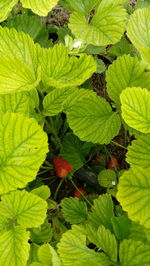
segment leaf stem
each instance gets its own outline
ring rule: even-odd
[[[64,180],[65,179],[61,179],[61,180],[58,186],[57,187],[57,188],[54,195],[54,200],[56,200],[58,192]]]
[[[111,143],[124,149],[128,150],[127,147],[124,146],[114,141],[111,141]]]

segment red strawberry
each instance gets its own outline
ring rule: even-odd
[[[56,173],[58,177],[63,178],[65,177],[73,170],[73,166],[68,162],[62,158],[58,156],[59,157],[55,157],[55,159],[53,161],[54,166],[56,171]]]
[[[79,199],[81,198],[81,193],[83,194],[85,194],[85,190],[83,188],[80,187],[80,188],[78,188],[78,190],[76,189],[74,190],[74,193],[73,193],[74,197],[77,197]],[[80,193],[80,192],[82,192]]]
[[[112,156],[108,163],[107,168],[111,169],[112,168],[116,168],[114,167],[119,168],[119,164],[117,159],[115,159],[117,158],[113,156],[113,158]]]

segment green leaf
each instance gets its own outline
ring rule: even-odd
[[[146,1],[141,0],[137,0],[135,7],[136,9],[141,8],[150,7],[150,2],[145,0]]]
[[[148,245],[144,245],[143,243],[139,241],[129,240],[123,240],[125,241],[121,242],[119,254],[120,260],[122,266],[138,266],[140,265],[149,266],[150,260],[150,249]]]
[[[97,236],[98,234],[98,237],[99,247],[109,256],[111,260],[117,262],[117,252],[118,254],[117,246],[117,242],[115,236],[109,231],[111,230],[106,229],[102,224],[98,229]]]
[[[28,116],[29,114],[29,100],[30,100],[29,96],[25,93],[21,92],[18,93],[8,94],[4,95],[0,95],[0,113],[3,114],[1,113],[11,112],[16,113],[20,113],[24,114]]]
[[[58,2],[58,0],[39,0],[41,1],[37,0],[21,0],[21,2],[24,8],[30,8],[32,11],[40,16],[47,16],[48,14],[52,9]]]
[[[45,244],[41,246],[40,246],[38,250],[38,255],[39,261],[43,263],[43,264],[52,265],[51,260],[52,262],[52,257],[51,253],[50,246],[49,244]]]
[[[144,169],[139,167],[135,167],[137,168],[131,168],[127,171],[123,173],[123,174],[120,178],[118,189],[117,197],[122,206],[124,210],[128,212],[128,215],[131,220],[139,222],[147,228],[149,228],[150,226],[150,214],[149,210],[150,206],[150,187],[149,172],[149,168]]]
[[[26,232],[25,229],[19,226],[15,226],[17,227],[14,227],[10,230],[6,232],[0,234],[0,265],[10,266],[26,266],[27,261],[29,256],[29,249],[30,247],[28,243],[29,237],[29,232]]]
[[[86,43],[88,44],[92,44],[96,46],[104,46],[118,42],[123,34],[126,26],[126,16],[127,18],[126,10],[120,5],[122,1],[117,0],[117,1],[110,0],[108,1],[102,0],[99,5],[95,13],[90,22],[89,23],[89,19],[87,19],[78,12],[73,12],[73,13],[70,18],[69,28],[71,29],[76,38],[82,40]]]
[[[142,50],[140,49],[145,47],[148,50],[150,47],[150,30],[149,26],[150,14],[150,9],[148,8],[137,9],[131,16],[127,27],[127,34],[129,38],[135,47],[140,51]],[[142,28],[141,26],[142,24]]]
[[[0,65],[1,63],[0,72],[0,79],[1,89],[0,94],[13,93],[11,92],[22,91],[30,90],[37,86],[39,82],[39,79],[38,82],[35,78],[34,73],[30,68],[30,67],[20,60],[14,57],[0,56]]]
[[[71,88],[58,88],[53,90],[44,97],[43,103],[44,111],[43,109],[43,114],[47,116],[54,116],[63,111],[64,107],[64,105],[63,107],[64,102],[68,96],[73,94],[77,89],[75,88],[69,87]]]
[[[107,188],[108,187],[112,187],[117,184],[116,172],[113,170],[109,169],[105,169],[101,171],[100,172],[98,176],[98,181],[100,185]]]
[[[40,244],[38,243],[50,242],[52,237],[52,232],[51,225],[46,219],[45,222],[41,225],[39,227],[30,229],[31,241]]]
[[[27,34],[25,34],[22,32],[18,32],[14,29],[10,29],[0,27],[0,66],[1,64],[0,70],[0,74],[1,94],[5,94],[20,90],[23,91],[30,90],[36,87],[41,79],[41,73],[40,68],[38,64],[38,56],[40,49]]]
[[[149,134],[147,135],[142,135],[136,140],[132,141],[132,145],[130,146],[128,146],[128,151],[126,155],[126,161],[130,164],[135,166],[139,166],[144,168],[149,167],[150,167],[150,141]]]
[[[80,139],[76,136],[72,134],[68,134],[63,138],[61,152],[60,151],[60,156],[73,165],[74,169],[78,169],[82,167],[84,165],[85,161],[85,157],[89,152],[91,148],[92,146],[93,148],[93,144],[85,142],[80,141]]]
[[[32,193],[40,197],[45,200],[46,200],[50,197],[51,193],[50,189],[47,185],[43,185],[39,187],[32,190],[31,189],[31,193]]]
[[[27,34],[29,34],[32,39],[36,42],[40,43],[41,46],[43,46],[47,45],[48,39],[48,32],[45,25],[41,22],[39,18],[35,16],[30,16],[26,14],[21,14],[23,15],[18,15],[16,16],[12,19],[8,20],[5,24],[8,28],[15,28],[18,32],[22,31]],[[32,24],[32,28],[31,26]]]
[[[110,231],[114,231],[112,229],[111,218],[114,217],[113,203],[112,200],[111,196],[107,194],[103,194],[98,197],[98,199],[94,200],[94,204],[92,207],[91,212],[89,212],[88,219],[90,224],[97,229],[101,225],[105,226],[108,229],[110,229]]]
[[[33,243],[30,244],[30,249],[29,258],[27,264],[28,265],[29,265],[34,262],[37,262],[38,260],[38,254],[37,254],[39,246],[37,244]]]
[[[72,106],[74,104],[82,99],[95,95],[97,94],[92,90],[88,89],[80,88],[81,89],[77,89],[73,92],[75,93],[70,94],[64,102],[63,101],[64,112],[68,112],[69,110]]]
[[[122,216],[116,217],[112,217],[111,221],[113,228],[114,233],[118,240],[122,241],[123,239],[128,238],[130,232],[130,228],[131,222],[127,216],[128,215],[124,215]]]
[[[117,43],[115,44],[111,47],[110,48],[108,51],[110,55],[115,56],[123,56],[123,55],[132,53],[134,49],[133,45],[131,45],[127,39],[123,36],[121,40]]]
[[[45,158],[48,151],[47,136],[40,126],[37,123],[34,119],[26,117],[20,114],[11,113],[7,113],[0,116],[0,129],[1,127],[0,136],[0,194],[6,193],[11,190],[15,190],[17,188],[23,188],[29,182],[33,180],[36,176],[38,170]]]
[[[5,21],[3,20],[7,19],[8,16],[10,12],[15,5],[16,3],[17,5],[18,0],[1,0],[0,5],[0,22]]]
[[[104,72],[105,72],[106,68],[106,67],[103,61],[97,57],[95,57],[95,60],[97,64],[97,68],[96,73],[100,74]]]
[[[134,88],[128,88],[126,89],[122,92],[120,97],[122,106],[122,116],[126,123],[131,127],[143,133],[150,133],[150,108],[149,110],[150,102],[150,93],[148,90],[140,88],[132,87]]]
[[[46,49],[48,50],[44,49],[43,50],[41,57],[42,76],[43,80],[47,86],[49,86],[59,88],[71,87],[80,85],[86,80],[95,72],[97,67],[95,62],[92,56],[88,56],[84,54],[80,55],[80,57],[79,58],[75,57],[69,57],[68,55],[69,51],[67,47],[66,47],[62,44],[57,44],[52,48]]]
[[[132,223],[130,229],[130,233],[129,238],[134,240],[136,241],[140,241],[146,244],[148,241],[146,234],[146,228],[143,226],[137,223],[133,222]]]
[[[67,9],[72,10],[70,11],[75,11],[83,15],[84,15],[88,16],[93,8],[96,7],[97,4],[101,2],[101,0],[78,0],[74,1],[68,0],[61,0],[61,4]]]
[[[87,217],[87,207],[85,202],[79,201],[79,199],[77,198],[73,198],[69,197],[71,198],[64,198],[61,202],[62,212],[64,217],[66,221],[72,224],[77,224],[83,222]]]
[[[150,74],[145,72],[145,66],[143,66],[141,62],[136,58],[129,55],[125,55],[116,59],[109,67],[106,76],[107,86],[107,90],[110,98],[118,105],[120,105],[120,99],[119,97],[122,91],[128,87],[137,87],[146,88],[150,90]]]
[[[73,131],[75,135],[77,135],[80,139],[84,141],[103,144],[107,144],[118,134],[120,127],[121,124],[120,117],[117,113],[113,112],[112,111],[111,107],[107,101],[103,98],[99,96],[98,96],[93,93],[93,95],[89,95],[89,96],[90,97],[84,98],[76,102],[71,106],[67,112],[67,119],[70,127]]]
[[[111,265],[107,256],[104,254],[93,251],[95,250],[89,249],[86,245],[86,237],[85,235],[81,233],[77,233],[76,231],[72,229],[64,233],[58,245],[58,252],[62,261],[64,265],[69,266],[73,266],[71,265],[78,266],[82,266],[87,264],[89,266],[97,265],[102,266],[107,266]]]
[[[43,244],[45,245],[40,246],[38,252],[38,256],[40,261],[44,264],[50,265],[53,266],[61,266],[61,263],[57,253],[56,252],[52,246],[48,244]]]
[[[18,224],[27,228],[28,227],[33,227],[41,225],[44,221],[46,217],[47,205],[46,201],[45,201],[39,197],[28,192],[23,190],[24,191],[15,191],[8,194],[1,196],[2,200],[0,203],[0,214],[1,212],[0,221],[0,229],[2,230],[6,228],[10,228],[15,225]]]

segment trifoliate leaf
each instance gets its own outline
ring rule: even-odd
[[[128,163],[135,166],[139,166],[144,168],[149,167],[150,167],[150,135],[148,134],[144,135],[142,135],[136,140],[132,141],[132,145],[130,146],[128,146],[128,151],[126,155],[127,155],[126,159]]]
[[[98,199],[94,200],[94,204],[91,210],[91,212],[89,212],[88,219],[91,225],[97,229],[101,225],[105,226],[106,228],[111,230],[111,232],[113,231],[112,229],[111,218],[114,217],[113,203],[112,200],[111,196],[107,194],[103,194],[98,197]]]
[[[46,201],[35,195],[26,191],[16,191],[2,196],[2,200],[0,203],[0,214],[1,212],[0,221],[0,226],[1,230],[5,227],[10,228],[14,225],[20,225],[26,227],[33,227],[41,225],[44,221],[46,217],[47,205]]]
[[[89,152],[92,146],[94,145],[91,143],[83,142],[76,136],[72,134],[68,134],[63,138],[61,152],[60,151],[60,156],[70,163],[72,166],[73,164],[74,169],[78,169],[84,165],[85,161],[85,157]]]
[[[114,233],[117,239],[121,241],[125,238],[128,238],[130,232],[130,228],[131,222],[127,216],[128,215],[124,215],[122,216],[114,217],[113,216],[111,220],[113,228]]]
[[[43,109],[43,114],[47,116],[54,116],[63,111],[64,107],[63,105],[66,100],[66,98],[74,93],[74,92],[78,90],[75,88],[69,87],[71,88],[58,88],[53,90],[44,97],[43,103],[44,111]]]
[[[145,226],[146,228],[150,228],[150,211],[149,213],[150,205],[150,187],[149,172],[150,168],[142,169],[144,168],[137,167],[135,168],[131,168],[127,171],[123,173],[123,174],[120,178],[120,180],[118,188],[117,198],[125,211],[129,212],[128,213],[129,218],[134,221],[140,222],[140,224]]]
[[[150,107],[149,109],[150,103],[150,93],[148,90],[140,88],[132,87],[134,88],[128,88],[126,89],[122,92],[120,97],[122,106],[122,116],[126,123],[131,127],[143,133],[150,133]]]
[[[118,105],[120,105],[120,99],[119,97],[122,91],[128,87],[137,87],[146,88],[150,90],[150,73],[145,73],[145,68],[138,59],[129,55],[125,55],[121,57],[120,57],[109,66],[106,77],[107,85],[107,90],[110,98]]]
[[[51,225],[46,219],[45,222],[41,225],[39,227],[30,229],[30,233],[32,242],[40,244],[41,243],[50,242],[52,237],[52,232]]]
[[[150,30],[149,26],[150,14],[150,8],[143,8],[137,10],[131,15],[127,28],[127,34],[129,38],[133,44],[139,51],[143,53],[147,53],[149,51],[150,43]],[[142,51],[143,48],[145,48],[146,49]],[[146,55],[145,58],[143,59],[146,59]],[[141,26],[142,24],[142,28]]]
[[[67,117],[70,128],[73,130],[74,134],[78,136],[81,140],[94,143],[107,144],[118,134],[120,127],[121,124],[120,117],[117,113],[113,112],[109,104],[105,99],[94,94],[86,98],[80,100],[76,102],[71,106],[67,112]]]
[[[32,193],[44,199],[45,200],[46,200],[50,197],[51,193],[50,189],[47,185],[43,185],[41,186],[36,188],[30,191]]]
[[[121,266],[138,266],[140,265],[149,266],[150,260],[150,250],[149,245],[145,245],[141,242],[140,241],[128,240],[123,240],[125,241],[121,242],[119,254]]]
[[[97,235],[98,237],[99,246],[111,259],[113,261],[117,262],[117,252],[118,254],[117,247],[117,242],[115,236],[109,231],[111,230],[106,229],[102,224],[98,229]]]
[[[111,265],[109,260],[107,256],[105,254],[96,252],[94,250],[90,249],[86,246],[86,237],[83,233],[78,233],[72,229],[73,230],[69,230],[65,233],[63,235],[58,245],[58,252],[62,261],[64,265],[69,266],[73,266],[71,265],[78,266],[82,266],[87,264],[89,266],[97,265],[102,266],[107,266]]]
[[[51,48],[43,50],[41,57],[42,77],[44,81],[47,86],[53,86],[57,88],[61,88],[77,86],[80,85],[86,80],[96,71],[97,66],[92,56],[89,56],[82,54],[79,58],[75,57],[70,57],[68,56],[69,50],[62,44],[58,44]]]
[[[41,44],[41,46],[46,46],[48,41],[48,32],[45,25],[41,22],[39,18],[35,16],[30,16],[26,14],[21,14],[23,15],[18,15],[16,16],[12,19],[8,20],[5,24],[8,28],[14,28],[18,31],[22,31],[25,33],[30,35],[30,37],[35,41],[33,42],[37,42]],[[31,26],[32,24],[32,28]]]
[[[73,12],[73,13],[70,18],[69,28],[70,28],[77,39],[81,39],[82,40],[86,43],[88,44],[92,44],[98,46],[104,46],[118,42],[121,38],[125,29],[126,25],[126,16],[127,18],[126,10],[119,4],[124,1],[118,1],[110,0],[108,1],[102,0],[99,5],[95,12],[95,13],[90,22],[87,18],[78,12]]]
[[[23,188],[29,182],[33,180],[36,176],[38,170],[45,158],[48,151],[47,136],[42,129],[33,118],[29,118],[24,116],[20,114],[11,113],[7,113],[0,116],[0,129],[1,127],[0,136],[0,194],[6,193],[11,190],[15,190],[17,188]]]
[[[112,187],[117,184],[117,180],[116,173],[114,170],[108,169],[107,169],[100,171],[100,172],[98,176],[98,181],[101,186],[106,187]]]
[[[29,237],[29,232],[26,232],[25,229],[19,226],[16,226],[7,231],[8,232],[1,233],[0,238],[0,265],[10,266],[24,266],[28,265],[26,264],[29,256],[29,249],[30,247],[28,243]]]
[[[15,5],[16,3],[17,5],[18,0],[1,0],[0,5],[0,22],[5,21],[3,20],[7,19],[8,16],[10,12]]]
[[[62,212],[64,217],[66,221],[71,223],[72,224],[77,224],[83,222],[87,217],[87,207],[85,202],[79,201],[79,199],[77,198],[64,198],[61,202]]]
[[[29,103],[30,98],[27,94],[23,92],[19,92],[19,93],[8,94],[4,95],[0,95],[0,113],[3,114],[1,113],[11,112],[16,113],[20,113],[24,114],[28,116],[29,114]]]
[[[14,29],[4,28],[0,27],[0,78],[1,94],[5,94],[20,90],[25,91],[30,90],[36,87],[41,79],[41,73],[40,69],[38,65],[38,55],[39,51],[38,47],[34,44],[33,40],[26,34],[22,32],[18,32]]]
[[[58,0],[39,0],[41,1],[37,0],[21,0],[21,2],[24,8],[30,8],[32,11],[40,16],[47,16],[48,14],[52,9],[58,2]]]

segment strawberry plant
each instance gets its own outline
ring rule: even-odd
[[[0,265],[11,266],[81,266],[85,264],[101,266],[134,266],[150,266],[150,183],[149,179],[150,161],[150,108],[150,6],[148,1],[104,0],[60,0],[4,0],[0,4],[0,159]]]

